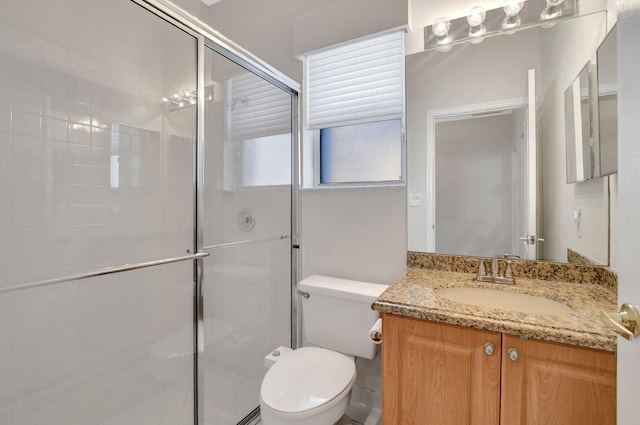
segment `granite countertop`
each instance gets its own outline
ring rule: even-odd
[[[616,351],[616,334],[604,325],[600,318],[600,310],[604,309],[613,311],[617,310],[617,296],[605,287],[593,284],[580,284],[516,278],[516,285],[507,285],[474,281],[475,275],[468,273],[449,272],[418,268],[409,268],[406,274],[393,284],[373,303],[372,308],[380,312],[485,330],[608,351]],[[435,290],[453,286],[489,288],[540,296],[564,303],[573,310],[571,315],[551,315],[524,313],[460,303],[436,295]]]

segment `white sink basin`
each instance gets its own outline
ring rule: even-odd
[[[498,290],[485,288],[469,287],[450,287],[436,290],[436,295],[447,299],[461,303],[510,311],[534,314],[567,315],[572,314],[572,309],[565,304],[543,297],[521,293],[511,292],[507,290]]]

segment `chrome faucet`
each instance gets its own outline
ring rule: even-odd
[[[498,263],[499,254],[494,254],[491,265],[491,274],[487,276],[485,269],[484,262],[481,258],[476,278],[477,281],[507,284],[515,284],[515,279],[512,274],[511,265],[511,258],[520,258],[519,256],[510,254],[503,254],[501,257],[507,260],[505,271],[503,276],[499,276],[499,261]]]

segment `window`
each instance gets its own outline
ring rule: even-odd
[[[329,184],[396,183],[404,181],[404,146],[403,142],[404,94],[404,30],[395,30],[305,55],[306,129],[311,131],[313,141],[304,140],[303,152],[318,152],[312,161],[306,156],[302,163],[315,169],[313,183],[309,185],[308,176],[312,173],[304,172],[305,187]],[[311,149],[314,142],[318,145],[315,149]]]
[[[240,160],[236,174],[238,180],[237,185],[241,187],[274,186],[272,185],[287,185],[291,184],[291,133],[286,134],[262,137],[245,140],[239,143],[238,150],[238,156]]]
[[[319,184],[340,183],[385,182],[396,182],[402,180],[402,132],[400,119],[396,119],[355,125],[329,128],[320,130]]]

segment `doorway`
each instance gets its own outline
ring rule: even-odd
[[[524,142],[524,108],[514,108],[490,112],[480,112],[459,116],[437,118],[435,124],[435,252],[475,256],[489,256],[493,253],[521,255],[519,238],[521,231],[523,193],[522,171],[526,158]]]

